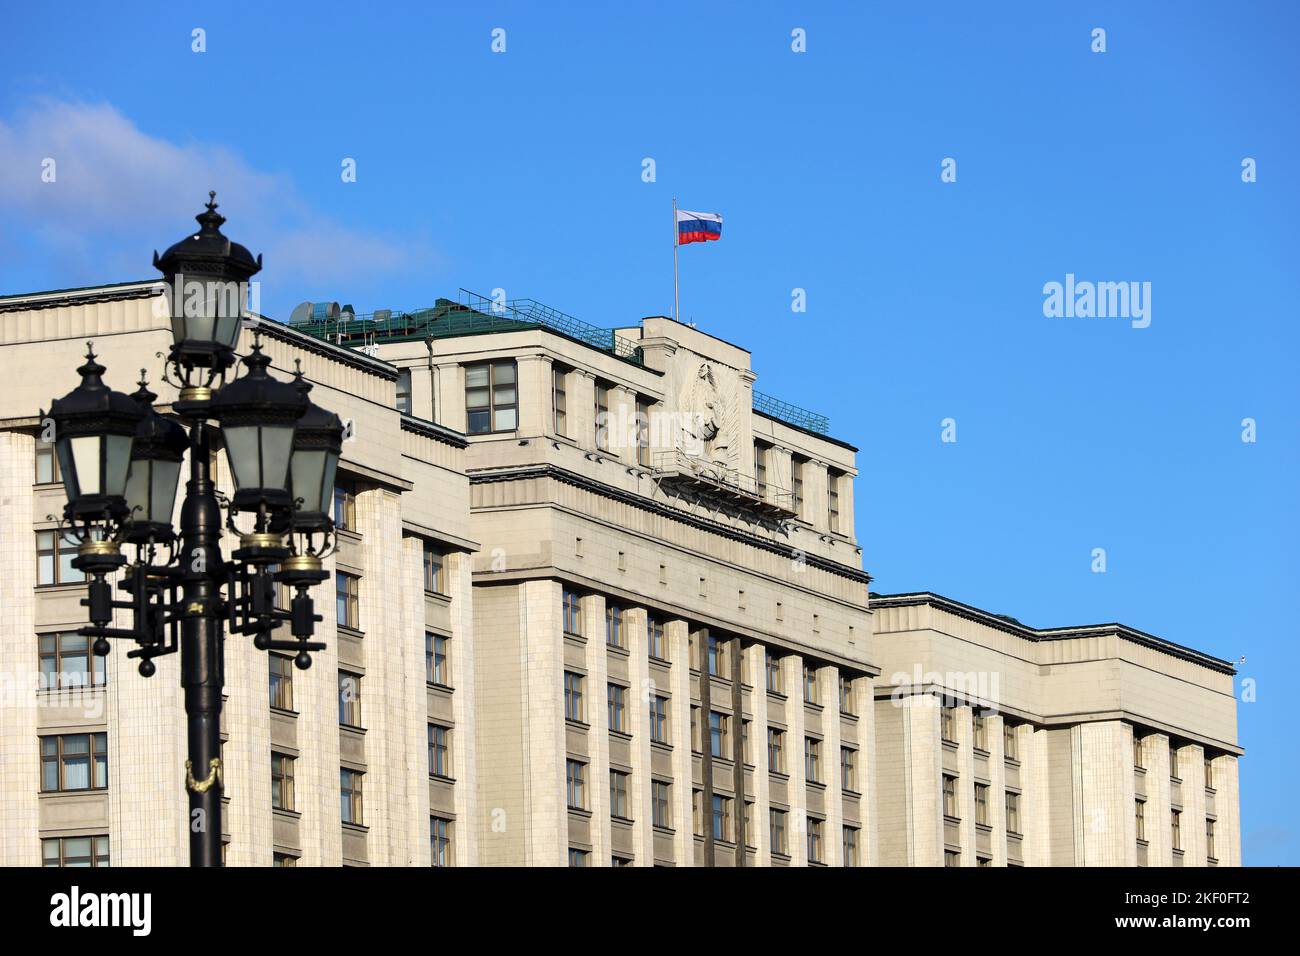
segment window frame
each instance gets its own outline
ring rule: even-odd
[[[106,659],[93,653],[93,641],[74,632],[56,631],[37,633],[38,653],[38,692],[83,691],[106,687]],[[77,676],[78,672],[65,669],[64,661],[78,656],[75,651],[64,648],[64,639],[81,641],[85,647],[81,655],[86,661],[85,671],[80,673],[86,677],[88,682],[81,684],[63,682],[65,677]],[[51,661],[54,669],[47,674],[45,664],[47,660]],[[52,641],[53,651],[46,652],[46,643]]]
[[[586,772],[588,764],[582,761],[572,758],[566,758],[566,808],[570,810],[587,811]]]
[[[773,772],[786,775],[785,743],[786,731],[782,729],[769,726],[767,744],[768,752],[769,772]]]
[[[269,705],[270,709],[293,713],[293,658],[271,651],[268,655],[268,679]],[[284,673],[277,673],[277,667],[281,669]]]
[[[465,397],[466,435],[514,434],[519,428],[519,405],[518,372],[516,360],[511,358],[465,364]],[[486,367],[488,373],[486,385],[470,385],[470,372]],[[487,405],[470,405],[470,391],[484,389],[487,394]],[[514,402],[497,402],[498,389],[514,389]],[[473,428],[473,415],[487,413],[487,428]],[[513,412],[513,424],[508,427],[500,427],[498,415],[506,412]],[[511,370],[511,380],[507,382],[498,382],[499,370],[508,366]]]
[[[450,637],[434,631],[426,631],[426,649],[425,653],[426,661],[426,683],[433,686],[450,689],[450,660],[449,647]]]
[[[76,834],[76,835],[41,837],[42,868],[94,868],[111,867],[110,834]],[[73,856],[67,852],[66,846],[69,841],[87,841],[89,853],[85,856]],[[47,851],[51,845],[57,845],[57,850],[53,863]]]
[[[365,772],[351,768],[340,767],[340,797],[341,823],[354,826],[364,826],[364,791],[363,787]]]
[[[446,589],[446,553],[427,541],[423,543],[422,556],[423,584],[425,593],[446,597],[448,593]]]
[[[651,786],[652,826],[661,829],[672,829],[672,820],[671,783],[666,781],[652,779]]]
[[[430,814],[430,834],[431,866],[442,868],[454,866],[453,847],[453,831],[454,823],[452,819],[434,814]]]
[[[427,736],[429,771],[429,777],[433,779],[446,780],[454,780],[453,766],[452,741],[453,727],[430,721],[427,725]]]
[[[295,770],[295,756],[279,751],[271,750],[271,806],[273,810],[281,810],[289,812],[296,812]]]
[[[40,793],[76,793],[107,790],[109,786],[107,731],[86,731],[70,733],[38,734],[41,771]],[[88,785],[84,787],[68,786],[67,779],[69,768],[75,766],[72,762],[85,758]],[[87,749],[83,751],[68,751],[66,740],[79,737],[87,737]],[[53,788],[46,787],[47,765],[55,766],[56,784]],[[54,753],[46,753],[46,741],[54,741]],[[97,783],[102,778],[103,784]]]
[[[581,594],[575,590],[568,588],[562,588],[562,623],[563,633],[583,639],[583,612]]]
[[[960,809],[957,791],[957,776],[945,773],[941,777],[941,795],[943,816],[950,820],[960,820]]]
[[[609,772],[610,802],[610,814],[612,819],[629,822],[633,819],[630,814],[630,801],[629,797],[631,774],[627,772],[611,768]]]
[[[576,671],[565,670],[563,681],[564,685],[565,717],[566,721],[586,725],[586,714],[585,685],[586,675]]]
[[[35,531],[36,537],[36,579],[38,588],[60,586],[85,583],[85,573],[71,566],[71,561],[77,557],[77,547],[66,541],[57,529],[39,529]],[[50,563],[50,580],[43,580],[42,559],[48,559]],[[49,547],[42,547],[42,539],[47,536],[50,543]]]
[[[340,726],[352,729],[363,729],[361,718],[361,682],[364,675],[339,668],[337,672],[337,691],[339,708],[338,717]]]
[[[650,739],[652,743],[670,744],[669,714],[671,698],[658,694],[654,694],[650,703],[649,713],[650,727]]]
[[[336,589],[336,626],[360,632],[359,597],[360,576],[349,572],[335,570]]]
[[[617,683],[607,682],[607,708],[608,730],[614,733],[630,735],[628,727],[628,710],[627,706],[628,688]]]
[[[821,747],[822,741],[818,738],[805,736],[805,752],[804,757],[805,783],[824,784],[820,776],[822,767],[821,754]]]

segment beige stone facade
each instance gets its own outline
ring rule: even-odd
[[[226,859],[230,865],[939,865],[947,859],[969,865],[1204,864],[1210,856],[1205,821],[1214,820],[1217,863],[1239,863],[1234,702],[1227,665],[1120,627],[1036,632],[928,594],[871,599],[854,528],[855,450],[803,415],[757,393],[748,351],[659,316],[599,336],[554,322],[499,321],[490,313],[442,305],[432,325],[372,335],[337,326],[292,327],[253,318],[281,377],[300,362],[318,401],[352,423],[340,466],[339,547],[315,596],[327,647],[308,672],[289,669],[240,638],[226,640]],[[68,691],[41,685],[42,653],[57,647],[65,684],[84,684],[75,641],[49,640],[82,624],[81,586],[60,577],[60,554],[42,552],[63,499],[39,440],[40,409],[71,387],[85,340],[93,338],[111,386],[125,391],[170,343],[167,319],[154,286],[140,283],[0,299],[0,500],[9,518],[0,529],[5,594],[0,659],[7,701],[0,711],[0,863],[21,866],[100,855],[114,864],[184,864],[184,716],[174,656],[147,682],[116,646],[95,686]],[[998,674],[995,696],[926,677],[929,672]],[[79,776],[82,738],[103,746],[103,777]],[[1004,753],[1003,720],[1014,722],[1015,757]],[[1133,806],[1144,799],[1146,838],[1138,840]],[[1183,822],[1179,851],[1168,836],[1175,810]],[[41,753],[54,741],[55,788]],[[1129,766],[1136,732],[1147,764]],[[1010,825],[1005,793],[1020,795]],[[175,392],[155,383],[163,409]],[[955,780],[945,814],[944,775]]]

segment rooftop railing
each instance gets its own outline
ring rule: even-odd
[[[753,406],[754,410],[797,427],[820,434],[828,434],[830,427],[828,416],[823,415],[778,399],[756,390],[753,393]]]

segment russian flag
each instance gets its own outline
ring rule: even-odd
[[[694,212],[678,210],[676,214],[679,245],[721,239],[722,216],[716,213]]]

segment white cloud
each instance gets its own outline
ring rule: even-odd
[[[151,276],[149,253],[179,239],[213,188],[222,212],[233,219],[228,234],[265,256],[266,270],[258,278],[284,293],[273,300],[320,294],[346,296],[348,283],[430,269],[439,259],[426,236],[385,236],[338,221],[316,209],[300,195],[289,176],[256,169],[226,146],[198,142],[178,143],[145,133],[112,105],[44,99],[6,121],[0,118],[0,214],[9,244],[20,243],[67,273],[69,286],[85,281],[117,281]],[[56,182],[42,182],[42,164],[47,158],[55,160]]]

